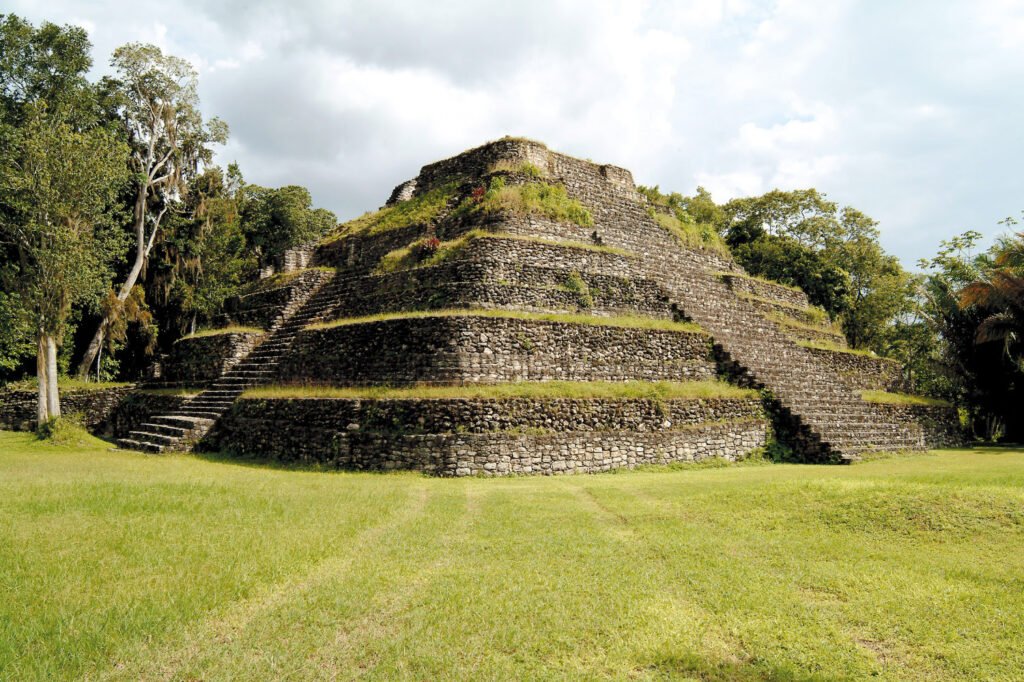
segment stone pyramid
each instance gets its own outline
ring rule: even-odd
[[[382,211],[356,219],[290,261],[311,265],[261,281],[233,303],[221,329],[179,341],[163,380],[204,389],[191,397],[141,400],[131,419],[124,420],[122,446],[151,450],[184,449],[198,444],[227,452],[359,469],[414,469],[442,475],[580,472],[711,457],[743,458],[775,438],[807,462],[846,462],[868,451],[921,449],[956,441],[955,415],[949,407],[867,403],[863,390],[899,388],[901,369],[891,361],[847,352],[842,336],[799,290],[748,276],[724,251],[683,242],[636,189],[629,170],[560,155],[539,142],[509,137],[423,167],[416,178],[397,186]]]

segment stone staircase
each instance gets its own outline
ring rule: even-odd
[[[284,306],[267,331],[265,339],[203,391],[188,401],[178,411],[165,415],[155,416],[117,442],[121,448],[151,452],[185,451],[192,448],[230,408],[233,403],[247,388],[267,383],[275,378],[281,357],[289,350],[297,334],[307,325],[317,320],[326,307],[320,296],[333,275],[324,271],[320,276],[304,286],[292,300]]]
[[[861,399],[859,390],[849,385],[825,367],[809,352],[786,335],[778,324],[768,319],[751,303],[737,296],[717,275],[694,263],[688,252],[667,242],[662,249],[645,256],[645,267],[657,273],[669,292],[673,303],[683,316],[697,323],[713,336],[717,358],[742,383],[769,390],[775,405],[777,426],[788,432],[786,436],[810,459],[821,461],[853,461],[863,452],[883,450],[911,450],[924,448],[924,432],[919,425],[892,421]]]

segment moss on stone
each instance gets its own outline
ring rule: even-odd
[[[914,395],[899,393],[874,390],[861,391],[861,396],[864,401],[872,403],[902,405],[914,405],[944,407],[950,407],[951,403],[943,400]]]
[[[200,338],[229,334],[264,334],[264,330],[255,327],[241,326],[233,326],[235,325],[221,328],[200,330],[185,336],[178,340],[178,342]]]
[[[547,381],[543,382],[524,382],[482,385],[442,386],[424,386],[403,388],[381,387],[340,387],[305,385],[297,386],[281,385],[250,388],[241,397],[252,399],[286,399],[290,398],[403,400],[414,399],[614,399],[683,400],[716,399],[758,399],[759,395],[756,391],[717,381],[671,382],[644,382],[640,381],[606,382]]]
[[[695,333],[704,333],[702,329],[694,323],[635,316],[603,316],[579,314],[533,313],[524,311],[483,309],[442,309],[440,310],[399,312],[341,319],[327,322],[315,323],[305,328],[312,330],[401,319],[439,317],[475,316],[535,320],[571,324],[647,329]]]

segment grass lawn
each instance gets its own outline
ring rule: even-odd
[[[110,451],[104,442],[74,449],[39,444],[27,435],[0,432],[0,680],[63,679],[478,679],[574,678],[739,680],[886,679],[1019,679],[1024,669],[1024,450],[952,451],[839,466],[764,465],[567,477],[439,480],[408,474],[377,475],[279,470],[188,456],[152,456]]]

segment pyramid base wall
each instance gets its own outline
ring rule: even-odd
[[[439,400],[409,401],[252,399],[239,401],[202,446],[238,456],[369,471],[412,470],[440,476],[588,473],[647,465],[699,461],[715,457],[733,461],[742,459],[768,442],[771,428],[757,399],[715,399],[659,403],[651,400]],[[448,426],[448,432],[428,432]]]

